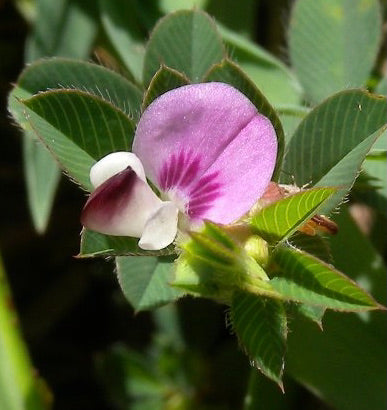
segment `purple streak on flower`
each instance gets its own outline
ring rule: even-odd
[[[194,222],[206,219],[225,224],[232,223],[244,215],[262,195],[270,181],[275,164],[277,149],[277,141],[274,129],[269,120],[258,112],[255,106],[241,93],[231,86],[220,83],[206,83],[186,86],[167,92],[152,102],[143,114],[138,124],[133,144],[133,151],[142,166],[136,165],[139,169],[144,168],[146,175],[175,206],[156,202],[149,207],[148,216],[140,209],[147,204],[132,199],[133,195],[143,195],[144,202],[148,194],[144,195],[145,189],[139,182],[138,194],[131,190],[127,195],[125,186],[114,183],[112,189],[118,197],[121,191],[126,203],[133,204],[127,207],[127,213],[119,212],[120,207],[101,203],[101,212],[95,210],[95,216],[108,212],[117,213],[116,221],[126,217],[124,225],[129,234],[131,223],[136,224],[137,214],[141,214],[143,219],[148,217],[148,221],[142,222],[146,236],[147,249],[160,249],[158,243],[152,243],[152,230],[160,224],[157,235],[161,244],[167,241],[162,238],[164,230],[169,232],[168,238],[172,237],[174,230],[165,228],[171,224],[176,223],[177,209],[184,213]],[[103,164],[96,172],[97,176],[111,175],[118,168],[125,169],[126,160],[124,154],[120,152],[120,165],[114,164],[107,168]],[[146,185],[145,178],[136,170],[142,183]],[[105,183],[111,185],[113,177]],[[114,230],[123,231],[115,226]],[[91,198],[98,195],[93,193]],[[134,161],[131,157],[128,162]]]
[[[222,194],[221,188],[222,184],[218,181],[219,172],[215,172],[202,177],[201,177],[190,191],[189,196],[190,200],[189,200],[187,212],[190,217],[195,220],[199,219],[203,219],[206,211],[211,208],[213,202],[220,198]]]
[[[181,150],[178,154],[174,153],[171,156],[162,166],[159,178],[158,179],[161,190],[167,193],[173,191],[175,195],[188,199],[185,205],[185,212],[193,219],[201,219],[203,210],[207,210],[211,207],[211,203],[217,199],[221,194],[220,188],[221,184],[216,182],[219,172],[215,172],[197,179],[198,170],[200,169],[200,159],[199,155],[193,156],[192,151],[186,152]]]

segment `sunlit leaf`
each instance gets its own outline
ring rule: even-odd
[[[276,243],[286,239],[302,224],[316,213],[321,204],[331,196],[337,190],[330,188],[318,188],[300,192],[275,202],[265,207],[251,217],[250,224],[255,233],[261,236],[270,243]]]
[[[274,254],[273,261],[279,268],[279,272],[275,272],[275,276],[270,282],[274,289],[284,297],[290,300],[342,311],[363,311],[383,308],[366,292],[347,277],[338,271],[331,265],[326,264],[313,256],[296,249],[284,246],[280,246]]]

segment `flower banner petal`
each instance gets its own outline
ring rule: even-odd
[[[134,170],[129,167],[113,176],[100,185],[90,196],[83,209],[81,217],[81,223],[87,228],[102,233],[110,235],[131,236],[140,238],[143,232],[146,223],[151,216],[160,208],[162,201],[157,197],[148,184],[138,177]]]
[[[262,115],[257,114],[226,148],[204,174],[197,183],[196,190],[192,190],[189,196],[188,213],[192,218],[208,219],[214,222],[226,224],[233,222],[247,212],[264,193],[271,179],[275,165],[277,150],[277,141],[274,128],[268,119]],[[210,190],[211,184],[204,185],[211,175],[217,177],[212,179],[218,184],[211,183],[218,188]]]
[[[141,159],[147,176],[163,190],[170,188],[172,182],[177,182],[184,169],[192,168],[187,176],[188,182],[195,182],[219,156],[227,146],[251,120],[257,113],[256,107],[240,92],[227,84],[213,82],[209,83],[189,85],[172,90],[162,95],[150,104],[143,114],[138,124],[133,146],[133,152]]]
[[[255,202],[264,192],[270,180],[275,165],[277,150],[277,141],[274,128],[266,117],[258,113],[256,108],[241,92],[226,84],[214,82],[184,86],[166,93],[154,101],[143,114],[138,125],[133,146],[134,151],[142,161],[147,175],[169,198],[178,203],[179,208],[188,214],[192,220],[201,220],[206,218],[219,223],[231,223],[246,213]]]

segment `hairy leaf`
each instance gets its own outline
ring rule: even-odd
[[[282,377],[284,366],[284,360],[287,332],[287,323],[285,310],[282,302],[274,299],[269,299],[243,292],[236,292],[233,298],[231,306],[230,315],[231,323],[241,345],[248,355],[252,363],[256,367],[265,375],[275,381],[283,390],[282,381]]]
[[[121,256],[128,255],[159,256],[173,254],[175,251],[173,244],[167,247],[158,251],[148,251],[144,250],[138,246],[138,238],[123,236],[116,236],[106,235],[86,229],[83,229],[81,236],[80,252],[78,257],[82,258],[91,257]]]
[[[22,102],[28,110],[26,114],[30,127],[49,149],[67,173],[78,183],[86,189],[90,190],[89,171],[94,162],[111,152],[130,149],[134,133],[134,121],[130,119],[123,112],[104,100],[84,92],[73,90],[64,90],[60,91],[47,91]]]
[[[332,188],[318,188],[299,192],[283,199],[277,201],[265,207],[252,216],[250,224],[256,234],[261,236],[271,244],[275,244],[286,239],[301,225],[316,213],[323,202],[327,200],[336,190]]]
[[[301,251],[290,247],[280,246],[273,255],[273,261],[279,268],[279,272],[276,272],[274,278],[270,282],[274,289],[284,297],[290,300],[342,311],[363,311],[383,308],[366,292],[347,277],[329,265],[312,256]]]
[[[212,65],[220,61],[224,56],[223,44],[214,24],[211,20],[208,15],[203,12],[195,10],[182,10],[168,15],[159,21],[152,33],[146,48],[144,63],[143,79],[145,86],[149,84],[152,78],[162,65],[166,65],[184,74],[193,82],[200,82],[205,74]]]
[[[175,70],[165,66],[161,66],[152,79],[150,84],[145,94],[142,108],[144,109],[155,99],[164,93],[173,89],[189,84],[189,81],[187,77]]]
[[[386,123],[387,100],[383,97],[373,95],[361,90],[347,90],[334,95],[312,110],[301,122],[287,147],[281,178],[281,182],[294,183],[299,186],[307,184],[311,186],[335,186],[340,188],[336,194],[322,207],[321,213],[327,213],[338,205],[352,185],[368,152],[382,131]]]
[[[138,256],[122,256],[116,258],[118,281],[125,296],[132,305],[136,311],[147,310],[173,301],[183,295],[183,293],[169,285],[173,278],[173,264],[168,260],[161,260],[156,257]]]

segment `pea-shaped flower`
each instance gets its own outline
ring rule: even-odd
[[[222,224],[229,224],[236,221],[244,215],[264,193],[270,181],[276,161],[277,141],[273,126],[241,92],[226,84],[214,82],[184,86],[165,93],[151,103],[143,114],[138,124],[133,143],[133,153],[125,152],[111,153],[96,163],[91,169],[90,178],[95,190],[90,196],[82,212],[81,222],[86,228],[106,234],[137,237],[141,248],[148,250],[162,249],[173,242],[179,229],[192,229],[206,219]],[[159,198],[148,184],[147,179],[159,190]]]

